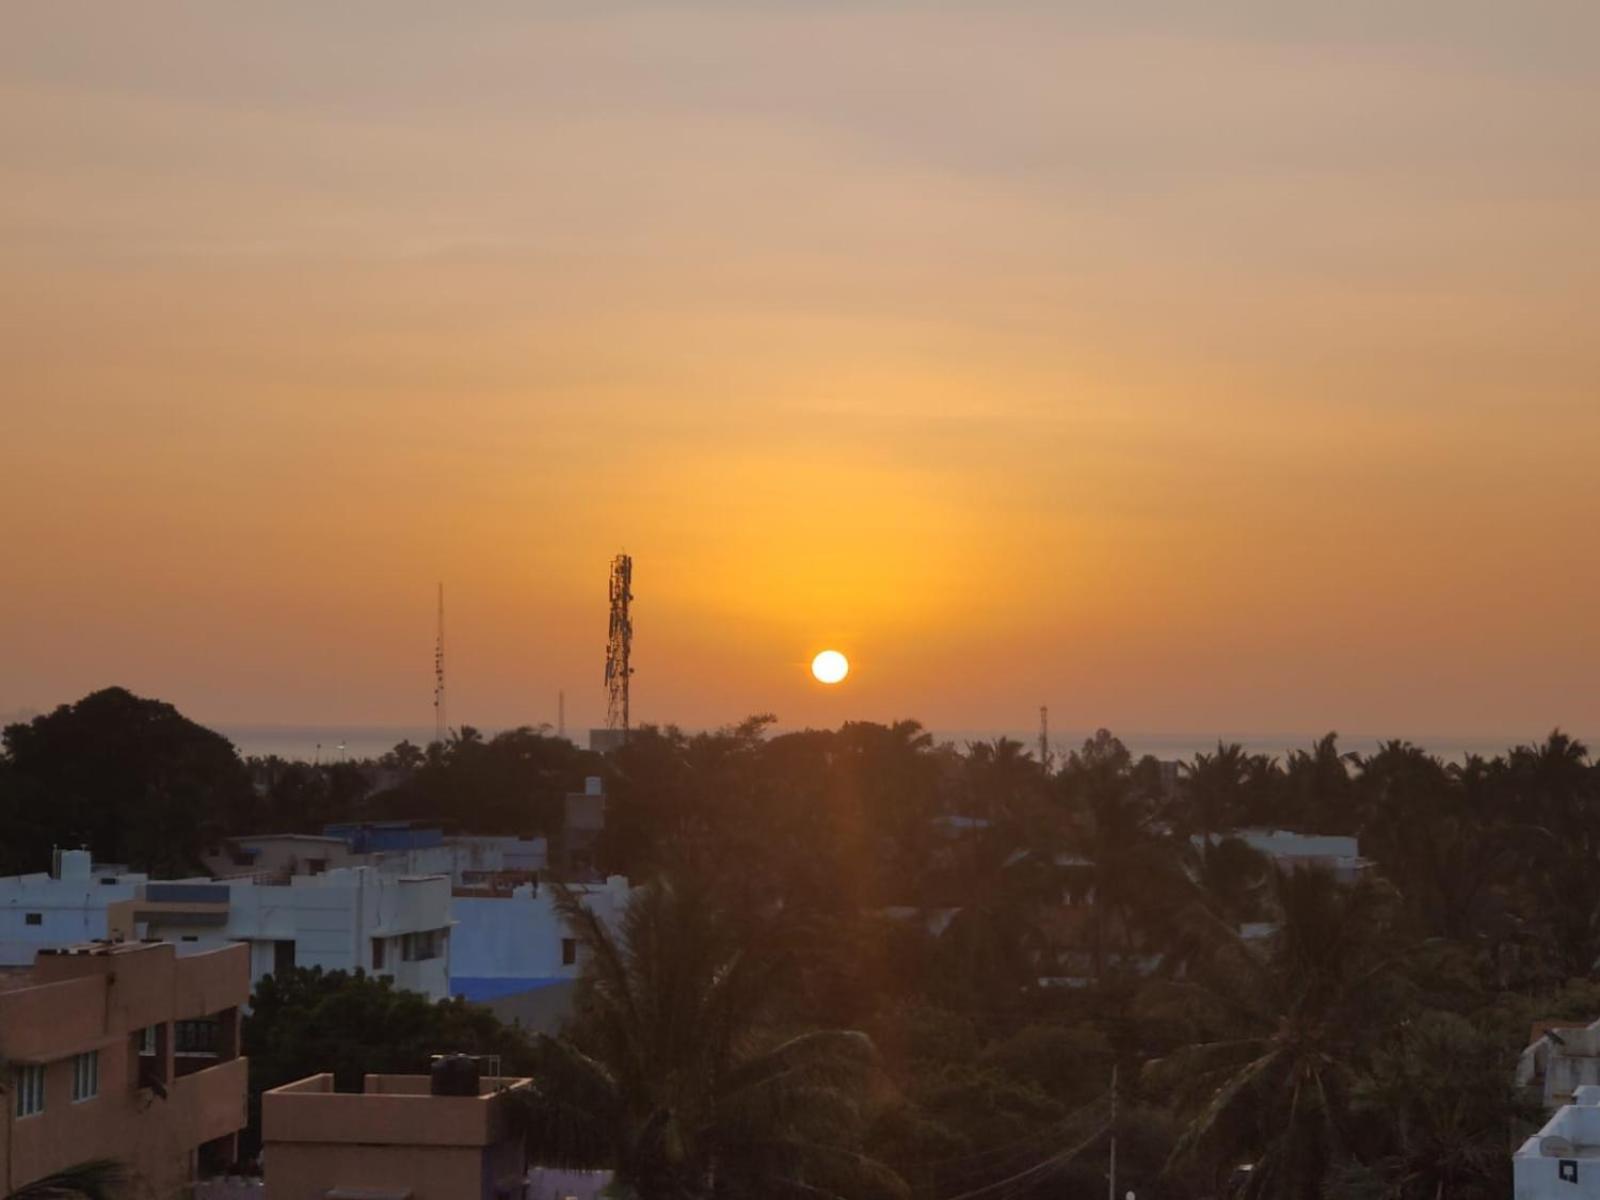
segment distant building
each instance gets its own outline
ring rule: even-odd
[[[563,825],[559,841],[559,853],[551,865],[558,874],[568,878],[593,873],[597,860],[597,843],[606,826],[606,800],[602,778],[587,777],[584,792],[566,794],[564,798]]]
[[[197,1176],[223,1172],[237,1156],[237,1135],[246,1123],[247,1064],[239,1055],[239,1010],[249,996],[248,953],[240,946],[182,955],[173,944],[83,944],[40,952],[31,970],[0,973],[0,1055],[9,1065],[0,1139],[0,1194],[8,1194],[40,1178],[86,1160],[109,1157],[123,1162],[138,1176],[136,1195],[175,1195]]]
[[[1212,835],[1213,844],[1227,838],[1239,839],[1281,868],[1310,867],[1329,871],[1341,882],[1354,882],[1370,868],[1370,862],[1360,856],[1358,839],[1352,836],[1312,835],[1289,831],[1246,828]],[[1204,840],[1202,835],[1194,835],[1191,840],[1196,847]]]
[[[62,853],[58,873],[0,879],[0,964],[27,961],[36,949],[89,937],[154,938],[205,946],[248,942],[251,986],[274,970],[295,966],[351,971],[359,969],[392,979],[396,985],[440,1000],[450,993],[451,881],[443,875],[393,875],[368,866],[332,868],[319,874],[291,876],[286,883],[262,883],[253,878],[154,881],[141,874],[96,874],[85,850]]]
[[[569,1010],[573,985],[584,967],[578,939],[555,909],[555,891],[550,885],[520,885],[508,895],[474,894],[471,890],[459,889],[455,895],[450,994],[489,1006],[504,1021],[535,1030],[552,1031]],[[569,889],[608,926],[618,925],[633,892],[626,877],[613,876],[603,884],[572,884]]]
[[[446,874],[455,884],[469,884],[496,876],[531,878],[548,867],[547,839],[500,836],[447,836],[438,826],[401,821],[328,825],[321,834],[269,834],[229,837],[201,856],[208,873],[219,879],[250,878],[263,883],[282,883],[297,875],[314,875],[339,867],[369,866],[390,875]]]
[[[1513,1200],[1578,1200],[1585,1197],[1600,1198],[1600,1086],[1587,1084],[1577,1087],[1572,1104],[1560,1107],[1540,1131],[1526,1140],[1513,1156]]]
[[[528,1079],[488,1077],[475,1082],[470,1094],[440,1094],[430,1076],[366,1075],[362,1093],[337,1093],[332,1074],[320,1074],[268,1091],[262,1097],[264,1157],[270,1200],[405,1200],[522,1199],[526,1166],[523,1140],[513,1115],[518,1092],[529,1087]]]

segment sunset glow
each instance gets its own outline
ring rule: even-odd
[[[474,6],[265,7],[21,6],[8,16],[0,110],[0,343],[7,363],[0,483],[8,524],[0,712],[45,708],[116,681],[213,721],[429,723],[435,585],[450,596],[452,718],[495,728],[553,720],[561,690],[572,727],[601,724],[605,565],[624,546],[636,559],[635,715],[705,728],[769,709],[788,727],[834,718],[828,698],[791,666],[819,631],[872,648],[874,670],[848,693],[864,718],[914,714],[936,729],[1027,727],[1042,702],[1062,728],[1365,730],[1506,733],[1600,726],[1600,565],[1584,552],[1600,503],[1593,324],[1596,98],[1590,61],[1597,6],[1553,4],[1509,37],[1490,5],[1122,5]]]

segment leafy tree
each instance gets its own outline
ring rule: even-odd
[[[599,756],[527,725],[486,738],[475,728],[463,725],[444,742],[431,744],[424,756],[404,742],[382,764],[412,773],[399,785],[371,797],[365,804],[366,815],[387,818],[430,819],[446,817],[477,834],[558,834],[564,818],[563,799],[568,792],[582,791],[585,776],[605,774]]]
[[[200,850],[211,837],[240,823],[253,800],[243,768],[227,739],[184,718],[169,704],[138,697],[121,688],[107,688],[26,723],[9,725],[2,734],[8,766],[0,782],[0,865],[11,870],[37,870],[46,864],[51,846],[88,846],[101,861],[126,862],[156,874],[185,874],[197,868]]]
[[[1352,1106],[1365,1126],[1364,1156],[1388,1200],[1434,1200],[1445,1195],[1459,1200],[1497,1200],[1511,1189],[1508,1133],[1517,1123],[1534,1115],[1517,1096],[1501,1045],[1466,1018],[1446,1012],[1427,1012],[1407,1024],[1376,1055],[1369,1074],[1356,1087]]]
[[[259,1097],[262,1092],[313,1074],[332,1072],[338,1091],[359,1091],[365,1074],[412,1074],[428,1072],[433,1054],[456,1052],[500,1056],[505,1073],[521,1073],[531,1065],[532,1047],[518,1031],[502,1025],[488,1009],[456,999],[433,1002],[422,994],[398,988],[387,978],[315,968],[293,968],[266,976],[258,984],[241,1028],[242,1052],[249,1057],[251,1129],[246,1139],[253,1146],[259,1138]]]

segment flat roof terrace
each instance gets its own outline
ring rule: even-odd
[[[513,1135],[512,1106],[532,1082],[526,1077],[487,1077],[481,1080],[478,1096],[433,1096],[429,1075],[367,1075],[361,1093],[335,1091],[333,1074],[324,1072],[269,1091],[263,1095],[263,1130],[266,1142],[417,1146],[486,1147]]]

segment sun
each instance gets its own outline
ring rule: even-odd
[[[848,660],[842,653],[832,649],[822,651],[815,656],[811,664],[812,674],[819,682],[830,685],[840,683],[847,675],[850,668]]]

